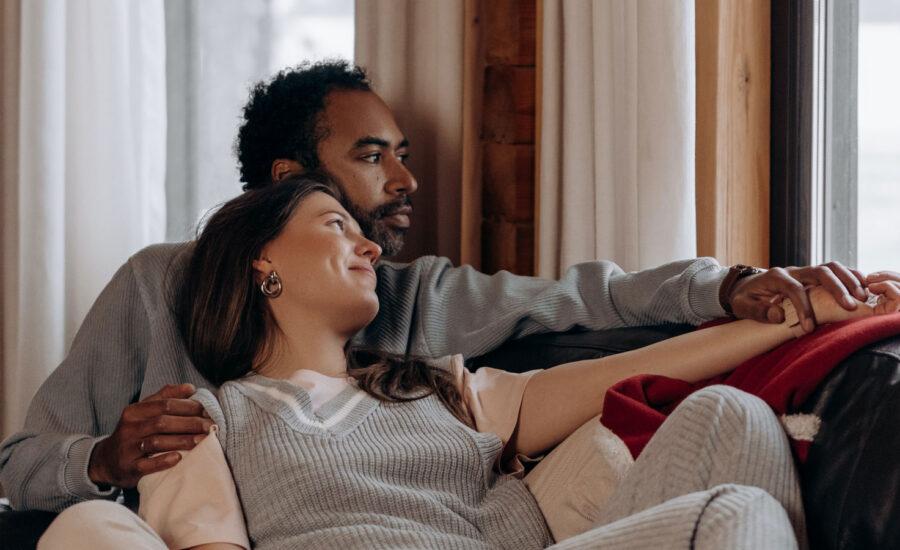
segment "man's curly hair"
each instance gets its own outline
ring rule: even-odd
[[[333,60],[311,64],[307,62],[294,68],[282,70],[269,81],[258,82],[252,89],[250,98],[243,111],[243,123],[238,132],[235,147],[244,190],[263,187],[271,183],[271,167],[274,160],[281,158],[295,160],[308,171],[316,171],[319,167],[317,144],[328,135],[328,128],[320,124],[325,97],[334,90],[372,91],[365,71],[343,60]]]

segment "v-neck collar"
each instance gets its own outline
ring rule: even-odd
[[[269,378],[258,374],[254,374],[240,380],[238,386],[242,392],[265,410],[282,418],[286,423],[299,432],[322,435],[340,436],[350,432],[363,422],[370,413],[379,405],[379,401],[351,383],[336,395],[325,401],[317,411],[313,410],[311,398],[307,390],[287,380]]]

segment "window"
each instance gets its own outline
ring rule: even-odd
[[[858,44],[858,212],[857,266],[864,272],[885,269],[900,271],[900,99],[900,66],[897,58],[900,53],[900,3],[895,0],[860,0]]]
[[[900,82],[895,59],[900,47],[900,4],[894,0],[798,0],[794,2],[774,2],[772,8],[772,82],[771,249],[773,266],[818,263],[835,259],[866,272],[877,269],[900,270],[900,224],[895,220],[900,209],[900,106],[895,99],[900,93]]]

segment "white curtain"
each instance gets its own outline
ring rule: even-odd
[[[408,234],[403,251],[396,259],[410,259],[426,254],[444,255],[459,263],[460,249],[464,115],[463,94],[468,82],[464,69],[466,20],[465,0],[357,0],[355,59],[357,64],[367,69],[376,91],[391,108],[400,127],[411,143],[410,169],[419,183],[419,189],[412,198],[415,210],[412,229]]]
[[[696,255],[694,182],[695,86],[694,38],[694,2],[685,0],[543,0],[541,132],[539,162],[538,275],[555,278],[573,263],[597,258],[614,260],[628,271]]]
[[[27,0],[21,2],[18,93],[18,128],[16,144],[4,143],[3,151],[17,150],[18,175],[7,178],[4,170],[3,311],[3,430],[6,435],[21,428],[28,403],[38,386],[63,358],[88,308],[118,267],[133,253],[149,243],[163,240],[165,233],[165,155],[166,139],[165,38],[163,0]]]

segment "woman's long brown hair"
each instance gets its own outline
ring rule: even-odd
[[[311,174],[285,180],[265,188],[249,190],[224,204],[209,218],[194,245],[194,249],[176,295],[175,311],[180,330],[193,364],[205,378],[216,385],[242,377],[271,358],[274,337],[278,328],[265,297],[260,293],[252,264],[266,244],[277,238],[303,200],[314,192],[322,192],[340,200],[340,194],[334,186],[324,178]],[[392,402],[410,401],[435,394],[454,416],[469,426],[474,426],[451,374],[418,358],[347,346],[348,375],[355,379],[360,388],[381,401]]]

